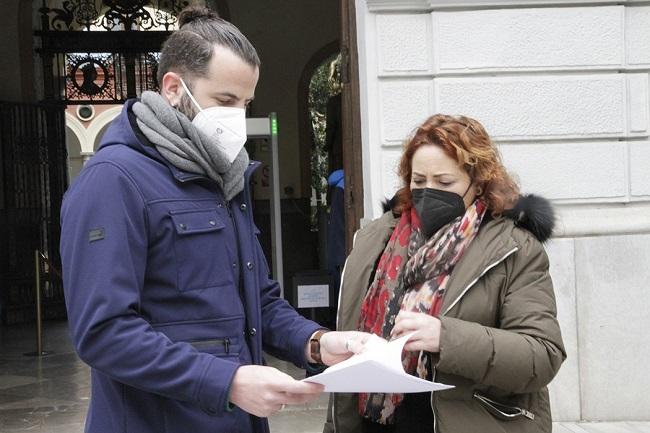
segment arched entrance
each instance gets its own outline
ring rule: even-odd
[[[98,150],[101,140],[112,120],[116,118],[122,110],[122,106],[116,106],[104,111],[93,120],[88,129],[88,134],[90,141],[87,151],[93,153]]]
[[[342,155],[340,151],[340,139],[336,140],[339,134],[335,131],[340,124],[340,97],[334,88],[336,79],[331,76],[331,67],[340,53],[338,41],[333,41],[324,46],[314,54],[303,70],[299,84],[298,94],[299,102],[299,123],[301,163],[301,173],[304,185],[310,186],[312,221],[312,229],[318,232],[318,262],[321,269],[327,268],[327,181],[329,175],[332,169],[342,168]],[[332,152],[332,145],[336,141],[339,152]],[[339,156],[338,162],[334,162],[335,158],[331,158],[335,154]]]
[[[320,67],[328,60],[340,53],[340,45],[338,40],[329,43],[317,51],[311,58],[304,68],[300,78],[298,92],[298,107],[300,147],[300,154],[302,171],[301,173],[303,185],[312,185],[311,156],[315,145],[314,132],[309,110],[309,98],[310,84],[316,70]]]

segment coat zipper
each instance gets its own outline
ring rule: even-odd
[[[244,259],[241,254],[241,247],[238,232],[238,227],[233,214],[230,201],[224,199],[226,208],[234,229],[236,242],[238,267],[238,291],[243,310],[246,311],[246,298],[244,286],[244,280],[243,261]],[[251,335],[248,329],[251,329],[249,320],[247,317],[245,321],[246,324],[245,335]],[[251,350],[251,355],[255,364],[254,357]],[[260,359],[260,363],[264,360],[263,359]]]
[[[461,293],[443,313],[441,313],[442,316],[446,315],[460,300],[478,281],[482,277],[490,270],[504,261],[511,255],[515,253],[520,248],[516,247],[509,251],[503,256],[498,260],[494,262],[485,268],[475,279],[471,281]],[[436,424],[436,417],[434,405],[434,392],[432,392],[430,401],[433,417],[433,432],[436,433],[437,429]],[[435,367],[432,367],[432,379],[435,383],[436,370]]]
[[[242,259],[240,249],[241,249],[239,241],[238,230],[237,224],[233,215],[230,201],[225,201],[225,206],[230,219],[233,226],[234,231],[236,251],[236,255],[238,266],[238,290],[240,297],[241,302],[244,304],[242,265]]]
[[[229,354],[231,342],[230,338],[226,337],[224,338],[216,339],[199,341],[191,342],[190,343],[193,347],[198,348],[209,346],[212,346],[216,344],[223,344],[224,348],[226,354]]]
[[[481,274],[480,274],[472,281],[468,285],[461,293],[447,308],[441,315],[446,315],[460,300],[479,279],[483,276],[490,270],[505,260],[511,255],[517,251],[518,251],[519,247],[515,247],[509,251],[497,261],[486,267]]]
[[[339,288],[339,296],[337,302],[337,311],[336,320],[335,325],[336,323],[337,328],[339,328],[340,314],[341,309],[342,291],[343,283],[345,275],[346,268],[348,263],[348,261],[346,258],[343,268],[341,272],[341,276]]]
[[[333,394],[330,394],[332,400],[331,411],[331,417],[334,430],[334,432],[337,432],[337,427],[336,416],[336,401],[337,403],[336,394],[331,393]]]
[[[433,433],[436,433],[437,429],[437,423],[435,410],[434,403],[434,392],[431,392],[431,397],[430,402],[433,418]],[[435,367],[432,367],[432,381],[435,382],[436,374],[437,372]]]

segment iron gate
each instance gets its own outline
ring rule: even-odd
[[[59,245],[60,233],[59,213],[63,194],[67,186],[67,162],[65,132],[65,106],[72,104],[120,104],[130,98],[137,97],[145,90],[158,90],[156,76],[160,47],[176,25],[178,12],[191,2],[186,0],[42,0],[37,8],[40,15],[40,28],[34,30],[36,49],[42,62],[44,102],[39,104],[0,103],[0,266],[0,320],[5,323],[33,321],[35,296],[34,285],[35,271],[34,250],[48,253],[50,263],[60,269]],[[55,272],[44,272],[44,314],[46,318],[65,317],[65,309],[62,282]],[[205,4],[214,9],[223,9],[228,19],[227,4],[224,0],[206,0]]]
[[[176,14],[189,4],[188,0],[44,0],[39,10],[41,21],[41,30],[35,32],[40,44],[39,52],[43,63],[45,99],[62,101],[68,104],[120,104],[128,99],[139,96],[143,90],[158,90],[156,76],[160,47],[177,24]]]
[[[65,128],[63,106],[51,104],[34,104],[0,103],[0,175],[2,179],[0,201],[0,282],[2,288],[3,322],[12,323],[31,321],[34,317],[34,286],[35,270],[34,251],[38,250],[49,256],[49,261],[55,266],[60,268],[59,248],[60,228],[59,216],[61,200],[67,185],[67,158],[65,144]],[[52,272],[46,272],[43,296],[47,317],[65,317],[61,279]]]
[[[43,67],[44,89],[45,99],[60,101],[66,104],[121,104],[127,99],[139,96],[143,90],[158,90],[156,76],[160,49],[164,41],[178,25],[177,14],[188,5],[202,3],[228,20],[230,15],[227,0],[41,0],[39,11],[41,28],[35,31],[36,40]]]

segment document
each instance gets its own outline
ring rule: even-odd
[[[304,379],[303,381],[323,384],[325,387],[324,392],[348,392],[353,393],[364,392],[387,393],[408,393],[438,391],[453,388],[453,386],[437,383],[412,376],[404,371],[401,358],[402,351],[404,346],[412,334],[408,334],[398,339],[388,342],[376,336],[371,337],[366,344],[364,352],[328,368],[320,374]]]

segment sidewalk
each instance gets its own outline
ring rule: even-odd
[[[0,433],[82,433],[88,403],[90,387],[89,368],[78,359],[69,341],[66,322],[46,322],[45,331],[44,349],[54,353],[43,358],[27,357],[22,354],[35,350],[33,325],[4,328],[0,334]],[[324,394],[311,405],[289,406],[269,419],[272,433],[321,433],[327,409],[328,395]],[[650,422],[603,423],[554,423],[553,433],[650,433]],[[291,364],[269,357],[268,363],[298,379],[304,377],[304,372]]]
[[[570,423],[564,422],[558,423],[554,423],[553,428],[553,433],[650,433],[650,421],[646,422],[642,422],[598,423]]]

